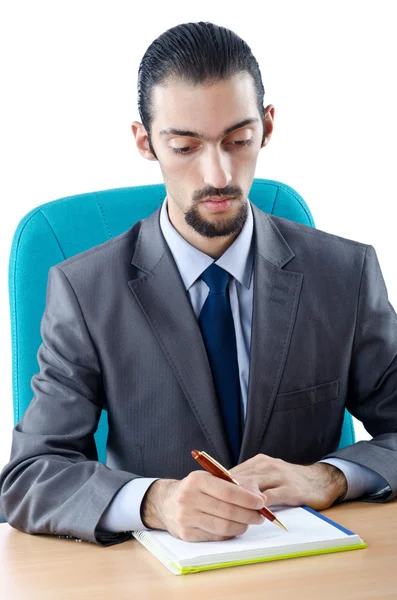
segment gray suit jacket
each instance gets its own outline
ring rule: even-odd
[[[66,261],[51,269],[39,354],[40,372],[32,380],[34,399],[15,430],[11,459],[1,475],[2,509],[11,525],[26,532],[67,534],[107,544],[124,539],[129,535],[95,535],[97,524],[113,497],[124,484],[138,476],[182,478],[198,466],[189,453],[194,448],[205,449],[228,468],[231,464],[202,337],[176,265],[162,235],[158,211],[121,236]],[[265,214],[253,207],[255,224],[254,301],[247,414],[239,462],[262,452],[295,463],[312,463],[330,454],[371,468],[385,478],[392,490],[388,499],[397,495],[397,324],[373,248]],[[337,451],[345,407],[365,424],[374,439]],[[93,436],[102,407],[107,407],[109,419],[107,466],[97,462]]]

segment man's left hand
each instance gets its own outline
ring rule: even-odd
[[[334,466],[326,463],[316,463],[312,465],[299,465],[293,464],[261,454],[259,454],[230,470],[231,474],[242,485],[257,486],[267,497],[267,506],[277,505],[300,506],[306,505],[316,510],[326,509],[347,492],[347,481],[341,470]]]

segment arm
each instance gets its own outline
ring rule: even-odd
[[[151,485],[158,479],[141,477],[128,482],[122,489],[121,488],[103,514],[98,525],[98,531],[112,532],[116,533],[125,531],[142,530],[147,528],[142,521],[141,509],[143,500]]]
[[[306,504],[317,509],[326,508],[339,499],[361,497],[371,501],[389,500],[397,496],[397,321],[395,312],[388,301],[387,292],[374,249],[368,246],[363,263],[358,301],[355,334],[351,357],[348,397],[346,405],[351,414],[363,422],[367,430],[374,438],[369,441],[362,441],[328,455],[322,462],[311,465],[297,465],[262,455],[255,456],[231,470],[237,478],[243,476],[252,477],[268,498],[268,503],[293,505]]]
[[[144,526],[165,529],[179,537],[196,541],[204,539],[225,539],[244,532],[249,524],[264,521],[256,509],[264,506],[264,499],[257,488],[251,492],[215,478],[205,472],[193,472],[181,481],[171,480],[159,480],[152,483],[131,473],[112,470],[98,462],[94,438],[104,396],[100,363],[77,298],[72,286],[61,268],[55,267],[50,272],[46,308],[42,323],[42,344],[38,353],[40,372],[32,380],[34,397],[23,418],[15,427],[11,459],[1,475],[2,510],[11,525],[25,532],[73,536],[106,545],[126,540],[131,535],[123,529],[138,526],[141,517]],[[117,512],[121,505],[127,519]],[[135,514],[138,523],[132,522]]]
[[[113,471],[97,461],[97,456],[94,436],[102,406],[104,395],[99,361],[76,296],[64,272],[57,266],[50,271],[47,295],[47,306],[43,317],[41,330],[43,342],[38,353],[40,371],[32,380],[34,397],[23,418],[14,429],[11,459],[2,472],[0,482],[3,511],[10,525],[29,533],[67,534],[95,542],[101,542],[100,536],[96,537],[95,533],[99,520],[116,493],[136,475],[122,471]],[[122,533],[104,538],[103,543],[113,543],[127,538],[128,534]]]
[[[320,463],[325,463],[338,468],[345,476],[347,483],[347,489],[346,493],[340,500],[346,501],[368,496],[379,495],[379,497],[390,494],[390,488],[382,477],[373,471],[361,465],[338,458],[323,459]]]
[[[347,460],[372,470],[384,479],[390,487],[390,492],[383,499],[389,500],[397,496],[397,317],[388,300],[387,292],[375,251],[368,246],[363,266],[360,292],[358,302],[356,326],[351,361],[347,407],[350,412],[363,423],[369,433],[374,437],[371,441],[361,441],[327,456]]]

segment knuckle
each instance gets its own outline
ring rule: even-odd
[[[269,461],[269,457],[264,454],[259,454],[254,458],[256,458],[255,463],[255,467],[259,468],[262,467],[263,467],[264,463],[268,463]]]
[[[233,527],[233,524],[229,521],[225,521],[223,519],[219,525],[217,532],[219,535],[226,536],[233,536],[235,527]]]
[[[234,490],[232,486],[229,486],[233,489],[226,488],[222,490],[219,496],[220,501],[228,504],[232,503],[233,495]]]
[[[192,471],[185,479],[188,484],[196,487],[202,480],[204,472],[196,470],[198,471]]]
[[[225,511],[229,510],[228,509],[227,506],[225,507],[223,502],[217,498],[213,498],[212,501],[213,505],[212,509],[214,514],[217,515],[221,515],[225,516]]]
[[[186,505],[188,503],[189,499],[189,495],[188,491],[184,489],[179,489],[176,495],[175,501],[176,499],[176,504],[178,507],[182,507]]]
[[[251,509],[252,510],[259,510],[261,507],[261,499],[257,493],[252,492],[248,498],[247,499],[247,508]],[[262,507],[263,505],[263,500],[262,502]]]
[[[191,483],[197,481],[197,477],[198,471],[192,471],[186,476],[185,481]]]
[[[225,535],[225,526],[227,523],[227,521],[225,521],[221,518],[212,517],[208,517],[208,520],[206,521],[206,525],[205,529],[213,535]]]
[[[230,504],[226,504],[226,505],[222,510],[222,516],[223,516],[225,520],[229,521],[233,519],[235,515],[236,511],[236,509]]]
[[[192,494],[197,491],[197,483],[198,479],[193,472],[183,479],[180,483],[176,492],[176,497],[178,502],[186,503],[190,501]]]

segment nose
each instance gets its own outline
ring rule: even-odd
[[[219,148],[208,148],[207,151],[203,157],[203,178],[206,185],[219,189],[226,187],[231,182],[232,178],[230,160],[229,156]]]

